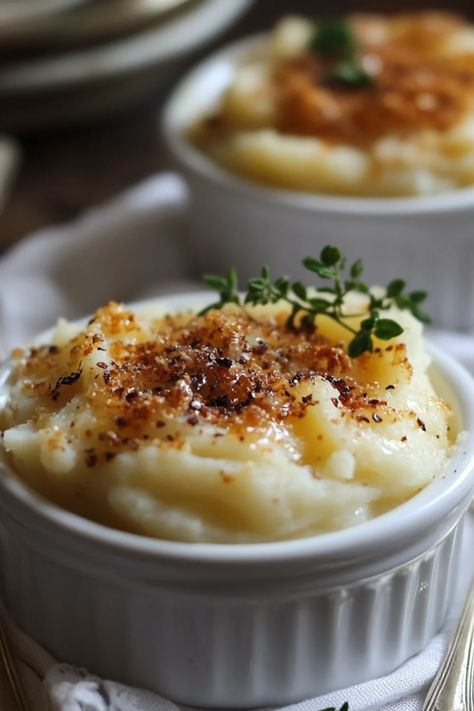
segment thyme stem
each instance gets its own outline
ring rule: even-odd
[[[204,281],[219,293],[219,300],[203,309],[200,313],[204,314],[211,309],[219,309],[228,304],[235,304],[245,310],[246,305],[259,305],[274,304],[280,301],[286,302],[291,308],[286,324],[289,329],[315,328],[317,317],[324,314],[354,336],[348,344],[348,355],[353,358],[374,350],[373,338],[389,340],[401,334],[404,330],[396,321],[381,316],[380,312],[395,306],[399,309],[410,311],[415,318],[428,324],[431,318],[419,306],[426,298],[427,294],[423,291],[406,292],[404,280],[396,279],[388,284],[382,296],[375,295],[361,279],[364,269],[361,260],[357,260],[350,266],[348,276],[343,276],[347,261],[338,248],[328,245],[321,252],[319,258],[308,257],[303,260],[303,266],[323,280],[333,281],[331,285],[317,288],[313,293],[300,281],[293,282],[287,277],[280,277],[272,282],[268,267],[263,267],[259,276],[248,281],[246,294],[242,297],[238,290],[238,279],[235,269],[231,268],[226,276],[204,275]],[[368,301],[367,313],[344,314],[343,309],[347,295],[354,291],[364,294]],[[361,318],[358,330],[346,321],[353,318]]]

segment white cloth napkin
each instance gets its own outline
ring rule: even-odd
[[[186,215],[187,191],[183,181],[175,175],[170,174],[150,178],[104,207],[90,211],[79,221],[69,225],[44,230],[24,240],[0,261],[0,343],[4,352],[52,324],[60,315],[72,318],[86,314],[110,299],[130,301],[161,293],[169,293],[196,286],[196,277],[187,261],[181,238],[182,228],[181,219]],[[35,711],[179,711],[186,709],[148,691],[128,688],[115,681],[102,680],[87,671],[60,664],[19,631],[12,628],[12,637],[25,686]],[[472,548],[474,544],[474,514],[467,515],[461,574],[444,629],[431,642],[423,652],[386,677],[287,707],[285,711],[314,711],[333,706],[338,708],[347,700],[352,711],[420,711],[424,695],[446,650],[454,626],[459,616],[472,568]],[[474,372],[474,338],[447,332],[432,332],[432,339],[461,360]]]
[[[90,211],[74,224],[43,230],[20,242],[0,262],[0,344],[4,352],[50,326],[62,315],[68,318],[83,316],[109,300],[132,301],[165,292],[178,291],[189,286],[190,271],[180,237],[182,232],[180,220],[184,213],[187,201],[186,185],[172,173],[150,178],[102,208]]]

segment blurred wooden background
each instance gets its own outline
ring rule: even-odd
[[[146,97],[125,112],[85,125],[20,137],[23,151],[23,163],[11,197],[4,212],[0,216],[0,253],[30,231],[52,223],[65,221],[78,215],[83,209],[102,202],[128,186],[150,174],[168,167],[165,155],[158,136],[156,119],[167,93],[162,91]],[[395,0],[367,0],[360,2],[345,0],[333,0],[327,3],[320,0],[256,0],[255,4],[235,26],[201,54],[207,53],[216,47],[246,34],[266,27],[281,14],[301,12],[310,15],[337,15],[349,11],[395,11],[436,8],[462,12],[474,16],[474,0],[450,2]],[[194,55],[188,62],[188,66],[199,59],[201,55]]]

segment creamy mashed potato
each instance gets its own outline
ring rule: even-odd
[[[106,525],[151,536],[184,541],[251,542],[287,539],[344,528],[375,517],[409,499],[446,470],[455,437],[450,431],[451,408],[435,394],[426,371],[430,361],[423,344],[422,327],[408,312],[388,311],[405,329],[402,335],[388,342],[375,340],[375,350],[352,360],[347,356],[347,331],[327,317],[320,316],[317,331],[290,330],[284,325],[287,313],[282,305],[252,308],[250,312],[231,307],[201,316],[189,312],[165,316],[158,303],[133,311],[112,303],[99,310],[86,326],[61,320],[46,344],[14,352],[10,374],[0,395],[1,450],[17,474],[41,494],[65,508]],[[360,314],[366,307],[363,297],[354,297],[347,308]],[[349,321],[356,328],[360,315]]]
[[[224,167],[254,181],[297,190],[349,195],[386,196],[404,196],[440,193],[474,184],[474,28],[455,16],[439,13],[416,13],[392,17],[361,15],[348,18],[359,48],[358,62],[371,79],[371,85],[349,86],[329,79],[327,62],[308,48],[319,26],[309,20],[296,16],[281,21],[264,44],[241,61],[215,112],[193,127],[190,138],[207,154]]]

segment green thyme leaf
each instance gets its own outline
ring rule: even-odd
[[[320,269],[315,272],[322,278],[325,279],[330,279],[334,278],[334,271],[332,268],[322,265],[321,264]]]
[[[375,324],[374,332],[377,337],[382,340],[389,340],[400,335],[403,331],[402,327],[396,322],[390,319],[378,319]]]
[[[315,311],[319,312],[323,312],[327,310],[327,308],[331,306],[331,302],[327,301],[318,297],[311,297],[307,302],[312,306]]]
[[[309,48],[324,57],[338,55],[351,56],[355,50],[355,41],[352,29],[349,23],[342,19],[322,22],[318,27],[316,32],[311,39],[309,44]]]
[[[402,310],[409,310],[414,317],[425,323],[430,323],[430,316],[422,310],[420,305],[426,298],[426,292],[418,290],[406,293],[406,283],[400,279],[392,280],[382,294],[371,292],[368,285],[359,280],[365,268],[359,259],[349,269],[350,279],[343,278],[346,261],[339,248],[329,245],[321,251],[319,258],[306,257],[302,263],[308,270],[323,280],[332,280],[331,286],[315,287],[318,293],[314,295],[302,281],[291,282],[285,275],[272,282],[269,267],[263,267],[260,275],[249,280],[247,286],[247,292],[242,299],[238,291],[238,279],[234,268],[230,269],[226,276],[205,275],[204,279],[209,286],[218,292],[219,300],[202,310],[201,315],[212,309],[219,309],[229,303],[242,307],[244,304],[259,305],[274,304],[282,300],[290,306],[290,312],[285,325],[290,329],[316,329],[318,316],[322,314],[336,322],[351,334],[351,340],[348,346],[348,356],[355,358],[374,349],[374,338],[389,340],[403,334],[403,328],[393,319],[381,317],[380,313],[395,306]],[[349,314],[344,307],[347,295],[353,290],[368,295],[368,305],[364,314]],[[351,325],[355,316],[360,319],[358,330]],[[320,294],[330,294],[327,299]]]
[[[366,284],[358,283],[354,283],[351,289],[352,290],[357,291],[364,294],[369,294],[369,288]]]
[[[218,291],[225,290],[227,285],[225,278],[223,277],[212,275],[203,275],[203,279],[206,284],[213,289]]]
[[[228,271],[225,277],[206,274],[203,278],[206,284],[216,291],[217,291],[220,297],[219,301],[205,308],[198,313],[202,315],[215,308],[216,309],[220,308],[227,303],[233,303],[237,305],[241,304],[240,296],[238,292],[238,280],[237,273],[234,267],[231,267]]]
[[[276,289],[283,295],[285,296],[287,294],[290,287],[290,283],[288,278],[286,277],[280,277],[280,278],[276,280],[275,285]]]
[[[326,287],[322,286],[323,287],[318,287],[318,292],[321,293],[335,294],[336,293],[334,288],[330,287]]]
[[[354,88],[371,86],[375,80],[364,68],[358,57],[358,47],[356,38],[350,23],[344,20],[331,20],[320,24],[309,43],[308,49],[322,57],[326,71],[326,80]]]
[[[424,301],[427,297],[427,292],[425,291],[414,291],[409,294],[412,302],[418,304]]]
[[[352,265],[350,269],[350,275],[351,279],[356,280],[361,276],[364,270],[363,262],[359,259],[358,258]]]
[[[291,288],[295,295],[303,301],[307,301],[307,289],[305,285],[301,282],[294,282]]]
[[[324,265],[329,266],[334,266],[342,261],[342,256],[340,251],[337,247],[329,246],[324,247],[321,253],[321,261]]]
[[[331,278],[334,276],[334,270],[322,262],[311,257],[308,257],[303,260],[303,265],[309,270],[315,273],[320,277],[324,279]]]
[[[406,286],[406,284],[403,280],[397,279],[390,282],[386,289],[386,293],[387,297],[392,298],[398,297]]]
[[[306,257],[303,261],[303,266],[304,264],[305,268],[309,270],[317,273],[317,269],[321,266],[321,262],[315,258],[313,257]]]
[[[373,344],[371,336],[369,330],[362,330],[355,336],[349,344],[348,349],[348,355],[352,358],[357,358],[365,352],[373,352]]]
[[[362,321],[361,322],[361,327],[367,329],[372,329],[374,326],[377,320],[379,315],[377,309],[376,311],[375,309],[371,311],[370,316]]]

